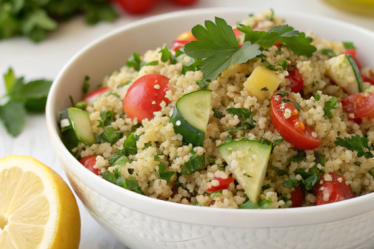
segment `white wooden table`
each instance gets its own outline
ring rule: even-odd
[[[159,0],[160,2],[153,10],[145,15],[137,16],[131,16],[125,13],[114,23],[101,23],[93,27],[85,25],[84,21],[80,18],[75,19],[63,25],[45,41],[39,44],[35,44],[23,38],[16,38],[0,42],[0,74],[4,73],[10,65],[18,76],[25,75],[27,80],[41,77],[53,79],[66,62],[79,50],[91,41],[116,28],[133,21],[150,16],[185,9],[185,7],[177,6],[165,0]],[[17,138],[13,138],[6,133],[4,127],[0,125],[0,157],[16,154],[32,156],[54,169],[66,180],[66,177],[53,150],[47,131],[44,115],[28,115],[24,130]],[[245,7],[263,10],[271,7],[275,10],[302,12],[334,18],[350,22],[374,30],[374,19],[362,17],[336,10],[319,0],[268,0],[264,1],[248,0],[200,0],[197,4],[188,8],[229,7]],[[82,222],[81,249],[97,249],[101,248],[110,249],[127,248],[121,244],[97,223],[93,220],[78,199]],[[0,96],[6,91],[0,79]]]

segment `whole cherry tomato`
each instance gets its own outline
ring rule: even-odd
[[[309,150],[317,148],[321,145],[321,140],[311,134],[316,134],[312,128],[303,124],[299,118],[299,113],[294,104],[294,99],[291,93],[283,91],[281,92],[276,92],[271,100],[271,112],[270,116],[275,129],[278,131],[285,140],[293,145],[296,149],[301,150]],[[287,109],[290,110],[289,117],[285,112]]]
[[[97,175],[101,175],[101,171],[98,169],[94,168],[94,166],[96,162],[96,156],[85,156],[87,157],[83,157],[79,162],[85,167],[92,172]]]
[[[123,102],[124,111],[129,118],[138,118],[138,121],[142,121],[142,120],[147,118],[149,120],[153,119],[154,115],[153,113],[161,110],[160,102],[165,101],[168,105],[171,101],[164,96],[169,89],[169,79],[165,76],[153,74],[148,74],[136,80],[130,87],[127,92]]]

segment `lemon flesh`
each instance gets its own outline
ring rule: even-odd
[[[73,194],[68,186],[58,174],[48,167],[33,158],[25,156],[11,156],[0,159],[0,248],[9,249],[18,249],[22,248],[35,249],[49,248],[70,249],[78,248],[80,239],[80,220],[79,211]]]

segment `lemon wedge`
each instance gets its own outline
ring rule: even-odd
[[[74,196],[70,189],[60,176],[50,168],[35,159],[25,156],[9,156],[4,158],[0,159],[0,248],[5,249],[74,249],[79,247],[80,235],[80,217],[78,207]]]

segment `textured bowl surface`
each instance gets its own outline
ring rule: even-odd
[[[146,19],[120,28],[97,40],[88,45],[69,61],[56,78],[49,94],[46,112],[48,129],[55,150],[75,191],[93,217],[110,232],[126,245],[132,248],[241,248],[266,249],[279,248],[296,249],[337,248],[341,249],[356,248],[374,248],[374,193],[334,204],[305,208],[270,210],[228,210],[207,208],[177,204],[142,196],[112,184],[98,177],[87,170],[69,153],[60,140],[57,122],[60,111],[69,107],[69,94],[77,100],[82,98],[81,86],[84,75],[89,75],[94,88],[102,81],[103,77],[122,67],[133,52],[143,53],[148,50],[160,47],[165,43],[169,46],[177,35],[206,20],[213,20],[215,15],[223,18],[231,25],[247,17],[248,13],[258,12],[253,9],[207,9],[187,11],[167,14]],[[299,30],[310,31],[321,37],[343,41],[353,41],[358,49],[358,57],[363,65],[374,66],[374,56],[370,56],[374,42],[374,33],[353,25],[321,17],[302,14],[276,13],[286,18],[287,23]]]

